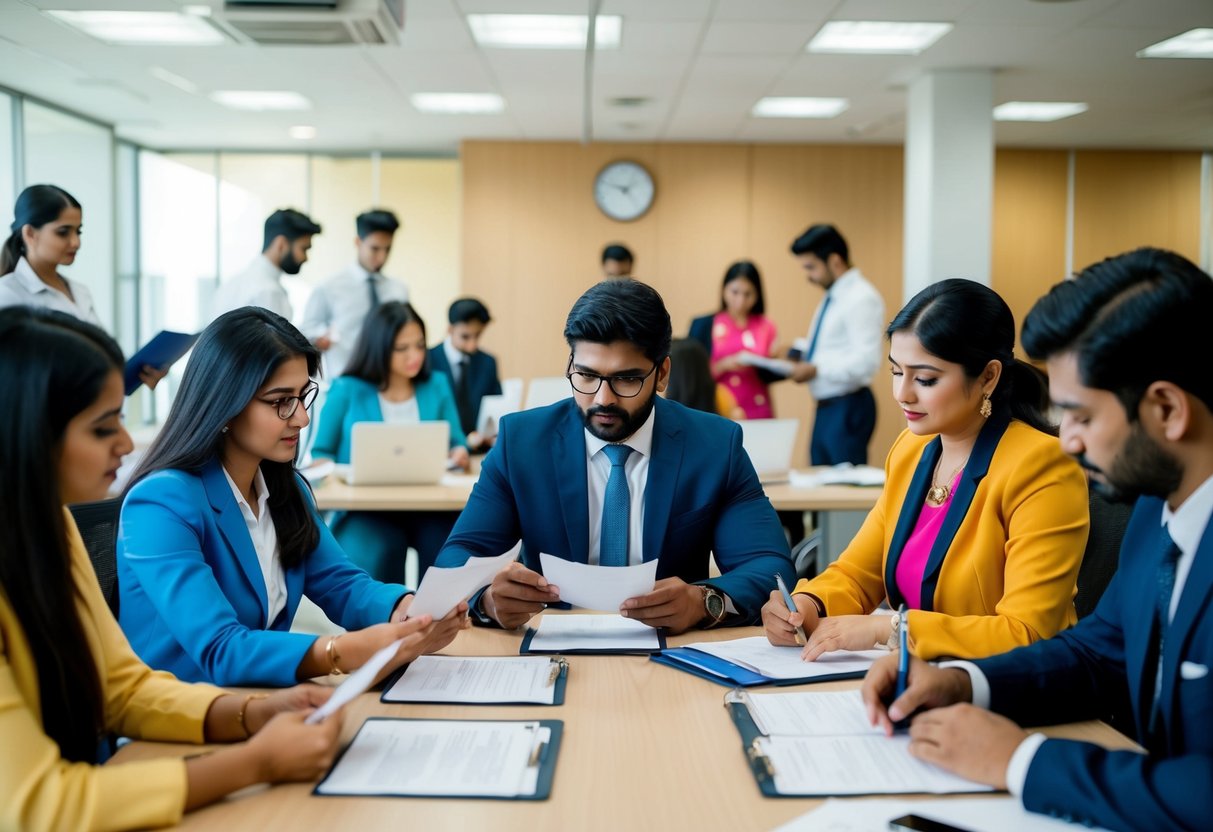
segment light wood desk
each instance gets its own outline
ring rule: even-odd
[[[738,734],[722,705],[725,688],[638,656],[571,656],[565,706],[551,707],[525,706],[383,705],[376,694],[365,694],[345,710],[342,742],[348,742],[366,717],[376,715],[427,718],[500,719],[561,719],[566,724],[550,800],[542,802],[481,800],[313,797],[311,784],[291,784],[258,789],[186,816],[183,827],[197,830],[292,829],[353,830],[450,829],[533,832],[581,830],[665,831],[724,829],[746,832],[771,829],[819,804],[814,799],[763,798],[747,765]],[[461,634],[445,652],[467,655],[516,655],[521,634],[479,628]],[[1112,747],[1131,747],[1131,742],[1104,724],[1084,723],[1051,730],[1050,734],[1093,740]],[[134,742],[120,751],[114,762],[174,754],[197,753],[197,746]],[[726,639],[758,634],[757,627],[689,634],[669,640],[675,645],[706,639]],[[783,689],[794,690],[854,687],[859,682],[847,681]]]

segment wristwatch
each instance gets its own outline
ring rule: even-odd
[[[704,595],[703,599],[706,612],[706,616],[701,622],[702,627],[706,629],[717,625],[723,620],[726,614],[726,606],[723,594],[714,587],[706,585],[699,585]]]
[[[890,617],[890,633],[886,642],[882,645],[876,645],[890,651],[896,651],[899,647],[899,638],[902,621],[900,613],[895,611]]]

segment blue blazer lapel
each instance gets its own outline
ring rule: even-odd
[[[937,437],[924,447],[923,452],[904,499],[890,547],[885,569],[885,586],[890,605],[895,609],[905,602],[905,598],[899,591],[896,581],[896,568],[907,541],[916,524],[931,483],[932,473],[941,453],[941,440]],[[927,595],[924,590],[922,597],[925,603]]]
[[[676,410],[665,406],[665,401],[659,398],[655,405],[658,411],[655,417],[654,433],[644,498],[643,560],[649,561],[659,557],[670,517],[674,495],[685,445],[685,434]]]
[[[1164,652],[1162,657],[1160,701],[1164,722],[1171,737],[1175,736],[1176,721],[1172,716],[1181,659],[1186,653],[1188,644],[1200,614],[1206,611],[1213,600],[1213,528],[1207,528],[1198,548],[1182,591],[1175,615],[1166,634]]]
[[[557,484],[560,495],[560,507],[569,544],[568,560],[583,563],[588,563],[588,490],[584,431],[576,406],[570,401],[568,405],[569,416],[560,423],[551,446],[552,452],[552,475]],[[540,553],[533,553],[536,559]]]
[[[268,595],[262,571],[245,522],[220,463],[215,459],[202,470],[201,477],[212,508],[215,512],[217,525],[230,550],[234,555],[259,602],[263,621],[268,613]]]

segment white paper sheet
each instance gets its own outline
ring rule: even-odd
[[[863,705],[860,690],[845,691],[768,693],[753,693],[748,695],[749,710],[761,732],[768,736],[787,735],[795,736],[883,735],[880,729],[868,723]]]
[[[496,557],[472,557],[464,564],[458,567],[429,567],[423,577],[408,611],[409,619],[429,613],[436,620],[445,616],[461,601],[466,600],[477,591],[491,583],[495,575],[517,556],[521,546],[521,541],[510,550]]]
[[[841,463],[834,466],[815,469],[811,471],[791,471],[789,477],[789,482],[793,488],[811,488],[830,485],[883,486],[886,478],[884,468],[866,465],[855,466],[849,463]]]
[[[354,699],[370,688],[381,670],[393,659],[403,640],[402,638],[379,650],[364,664],[347,677],[345,681],[335,690],[327,702],[311,714],[306,720],[307,725],[320,722],[337,711],[341,707]]]
[[[794,368],[793,362],[788,360],[768,357],[744,351],[736,354],[740,364],[761,368],[782,376],[789,376]]]
[[[540,553],[540,561],[544,576],[548,582],[560,588],[560,600],[574,606],[592,610],[618,611],[623,601],[651,592],[655,585],[658,560],[654,559],[635,566],[615,567],[594,566],[570,561],[545,553]]]
[[[483,796],[510,797],[535,793],[539,763],[532,764],[537,746],[549,740],[551,731],[535,722],[463,722],[459,721],[370,719],[363,725],[351,745],[317,789],[320,794]]]
[[[821,806],[779,827],[773,832],[889,832],[889,821],[907,814],[914,814],[980,832],[1061,832],[1087,828],[1024,810],[1018,799],[1010,797],[914,801],[885,799],[829,799]]]
[[[540,624],[530,643],[530,649],[540,651],[600,650],[644,652],[660,649],[660,642],[656,630],[638,621],[615,615],[555,615],[547,614],[542,617]]]
[[[553,704],[555,696],[553,669],[560,667],[547,657],[472,657],[422,656],[413,662],[385,694],[384,700],[388,702],[497,703],[533,702],[539,704]]]
[[[798,646],[774,646],[763,636],[724,641],[691,643],[685,646],[710,654],[774,679],[792,679],[866,671],[877,658],[886,655],[885,651],[876,650],[862,651],[837,651],[825,654],[813,662],[805,662],[800,658],[802,649]]]

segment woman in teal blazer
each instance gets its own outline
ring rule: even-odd
[[[467,469],[469,456],[451,386],[443,374],[430,371],[424,323],[410,304],[394,301],[380,305],[368,315],[344,374],[335,380],[325,399],[312,449],[313,457],[349,463],[353,425],[359,422],[408,422],[445,420],[450,426],[452,464]],[[458,512],[344,512],[332,519],[333,534],[351,558],[379,581],[403,581],[406,552],[411,545],[419,553],[419,578],[435,559],[458,517]]]

